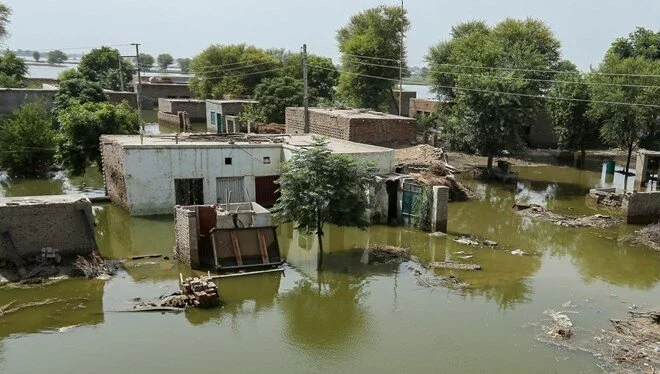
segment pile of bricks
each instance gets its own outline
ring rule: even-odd
[[[46,247],[41,249],[41,255],[37,257],[37,262],[41,262],[49,264],[60,264],[62,260],[61,256],[58,249],[54,249],[50,247]]]
[[[188,277],[181,284],[181,291],[183,296],[188,298],[189,302],[187,305],[202,308],[206,308],[219,306],[220,302],[217,287],[214,282],[196,277],[192,278]]]

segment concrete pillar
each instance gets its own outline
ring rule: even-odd
[[[638,150],[636,158],[635,186],[640,187],[645,186],[646,182],[646,176],[648,165],[648,156],[642,150]]]
[[[445,233],[447,232],[448,210],[449,191],[449,187],[445,186],[433,186],[433,201],[431,222],[432,224],[432,231],[439,231]]]

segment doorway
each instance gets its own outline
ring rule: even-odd
[[[203,186],[203,178],[194,178],[190,179],[174,179],[175,189],[175,204],[184,206],[193,205],[200,205],[204,203]]]

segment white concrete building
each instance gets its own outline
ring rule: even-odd
[[[294,149],[312,145],[313,140],[311,135],[279,136],[250,136],[236,137],[207,134],[183,134],[179,136],[154,136],[141,139],[139,135],[105,135],[101,137],[104,178],[108,194],[112,201],[128,210],[133,215],[144,215],[173,213],[175,205],[191,205],[224,203],[230,195],[230,202],[254,201],[263,206],[270,207],[275,203],[277,186],[273,183],[278,177],[280,164],[290,159]],[[395,150],[336,139],[328,139],[328,148],[333,152],[347,154],[372,163],[376,166],[378,175],[387,175],[393,173],[395,162]]]

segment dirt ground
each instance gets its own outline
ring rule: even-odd
[[[642,229],[637,231],[625,239],[635,243],[645,245],[660,251],[660,223],[655,223],[657,224],[650,225]]]
[[[441,148],[437,148],[427,144],[415,145],[417,146],[404,147],[396,149],[396,160],[398,164],[410,166],[427,167],[432,163],[440,158]],[[548,149],[528,149],[525,153],[516,157],[498,157],[497,159],[505,160],[516,166],[546,166],[556,164],[559,156],[566,153],[558,150]],[[445,151],[450,165],[464,172],[472,170],[474,166],[478,165],[482,166],[487,164],[487,157],[475,155],[454,151]],[[605,158],[614,157],[618,158],[624,155],[622,151],[613,149],[614,150],[600,150],[588,151],[588,157],[600,157]]]

